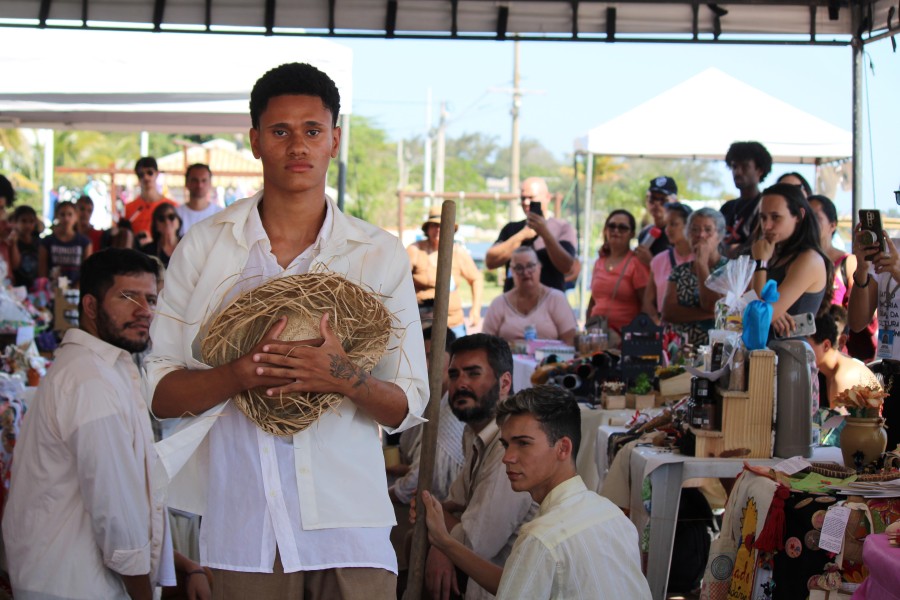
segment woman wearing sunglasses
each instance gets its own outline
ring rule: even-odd
[[[510,342],[523,339],[526,326],[534,326],[538,339],[556,339],[573,346],[577,326],[574,314],[563,292],[540,283],[541,264],[533,248],[529,246],[521,246],[514,250],[510,262],[510,271],[513,276],[513,288],[495,299],[489,307],[483,322],[482,331],[489,334],[496,335]]]
[[[167,267],[171,256],[180,239],[180,232],[182,221],[171,204],[161,203],[153,210],[151,229],[151,242],[141,247],[142,251],[150,255],[159,258],[163,265]]]
[[[592,317],[605,317],[610,330],[618,333],[638,315],[641,309],[644,290],[650,279],[648,268],[636,258],[635,254],[630,248],[630,242],[635,234],[635,218],[628,210],[618,209],[611,212],[607,218],[604,228],[604,243],[599,252],[599,258],[594,264],[591,288],[591,298],[589,302],[586,315],[589,321]]]

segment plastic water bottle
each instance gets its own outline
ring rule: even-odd
[[[524,340],[529,341],[536,340],[537,336],[536,327],[533,325],[527,325],[524,329]]]

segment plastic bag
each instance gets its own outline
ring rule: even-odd
[[[748,256],[744,255],[726,263],[722,268],[715,271],[709,275],[705,283],[707,288],[724,296],[716,302],[714,314],[715,318],[715,328],[720,329],[740,332],[742,328],[742,317],[745,308],[749,302],[756,298],[756,294],[752,291],[747,291],[755,269],[755,262]]]
[[[775,280],[768,280],[762,291],[762,299],[753,301],[747,306],[743,316],[744,327],[742,337],[744,343],[749,351],[767,348],[768,336],[773,314],[772,304],[778,301],[779,295]]]

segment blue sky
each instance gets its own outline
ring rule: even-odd
[[[560,158],[572,151],[574,138],[709,67],[715,67],[801,109],[849,131],[852,125],[851,50],[847,47],[625,44],[522,42],[521,47],[521,85],[526,91],[521,107],[520,135],[539,139]],[[495,136],[500,144],[508,144],[511,136],[510,95],[495,90],[512,87],[514,45],[510,42],[379,40],[338,40],[354,50],[354,113],[374,118],[395,140],[425,133],[426,93],[430,86],[436,123],[439,101],[448,101],[451,114],[450,136],[476,131]],[[864,207],[893,208],[893,190],[900,188],[900,111],[896,109],[900,95],[900,54],[894,54],[888,39],[867,46],[866,73],[867,79],[864,184]],[[776,165],[774,173],[797,169],[812,180],[813,167]],[[850,193],[839,193],[836,198],[841,213],[850,212]],[[728,189],[731,184],[727,174],[722,181]],[[867,67],[870,58],[875,72]],[[874,160],[869,160],[872,144]]]

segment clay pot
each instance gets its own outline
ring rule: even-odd
[[[885,419],[878,417],[854,417],[846,416],[845,421],[845,427],[841,433],[840,444],[845,466],[860,471],[866,466],[878,459],[885,450],[887,443],[887,434],[883,427]]]

